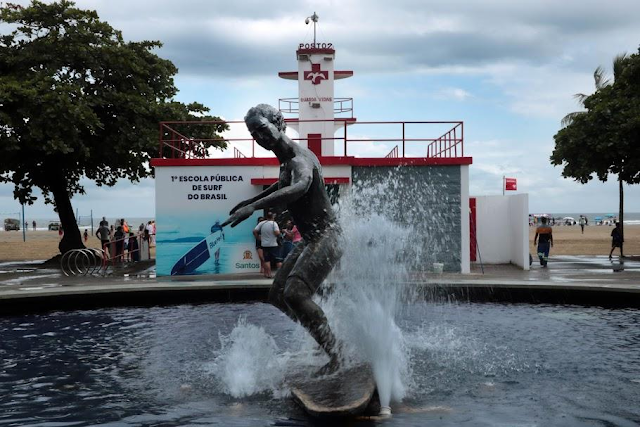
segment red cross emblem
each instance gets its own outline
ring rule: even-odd
[[[304,80],[311,80],[312,84],[315,85],[320,84],[323,79],[328,79],[328,71],[321,71],[320,64],[312,64],[312,71],[304,71]]]

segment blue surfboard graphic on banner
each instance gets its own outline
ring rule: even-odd
[[[224,233],[223,229],[220,225],[219,221],[217,221],[211,228],[211,234],[198,243],[177,261],[174,265],[171,271],[171,275],[184,275],[193,273],[199,267],[209,259],[213,257],[216,263],[219,263],[221,244],[224,240]]]

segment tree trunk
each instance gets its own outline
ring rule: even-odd
[[[623,251],[624,243],[624,221],[623,223],[624,215],[624,197],[623,182],[619,174],[619,216],[618,221],[620,222],[621,230],[620,228],[621,233],[622,241],[620,248],[621,259],[624,255]]]
[[[50,188],[53,195],[55,204],[63,231],[63,236],[58,246],[61,253],[63,254],[73,249],[80,249],[85,248],[82,242],[82,238],[76,220],[70,200],[69,194],[67,190],[66,180],[63,176],[55,175],[51,177],[53,181]]]

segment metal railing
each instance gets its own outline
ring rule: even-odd
[[[197,126],[216,124],[218,125],[226,122],[220,121],[205,122],[179,121],[172,122],[160,122],[160,139],[159,156],[162,157],[191,159],[202,158],[206,158],[208,155],[206,148],[202,145],[213,140],[209,139],[194,138],[186,136],[174,129],[171,125],[184,124],[202,124]],[[214,141],[224,141],[224,138],[218,138]]]
[[[427,157],[443,157],[448,158],[463,157],[464,155],[462,140],[463,134],[463,124],[461,123],[455,126],[433,142],[431,142],[427,148]],[[458,149],[460,149],[460,156],[458,156]],[[460,138],[457,137],[459,133]]]
[[[399,149],[397,144],[385,157],[386,158],[398,158]]]
[[[246,156],[239,150],[235,147],[233,147],[234,149],[234,158],[246,158]]]
[[[342,115],[346,113],[350,113],[349,115],[341,116],[343,117],[347,116],[353,119],[353,98],[333,98],[333,109],[334,115]],[[284,114],[299,114],[300,110],[300,102],[299,98],[280,98],[278,108]]]
[[[360,144],[379,145],[379,150],[396,145],[398,149],[387,154],[371,155],[360,157],[415,158],[457,158],[464,157],[464,125],[462,121],[373,121],[365,122],[349,120],[348,118],[337,118],[333,120],[299,120],[285,119],[289,123],[317,123],[332,122],[337,130],[333,137],[322,139],[334,141],[336,149],[335,157],[354,155],[353,147]],[[236,143],[250,145],[252,155],[246,156],[234,146],[234,158],[249,157],[256,158],[256,142],[249,134],[243,121],[168,121],[160,123],[160,141],[159,154],[161,158],[213,158],[208,151],[202,148],[204,144],[224,141],[232,145]],[[246,137],[198,139],[188,137],[173,129],[177,125],[188,125],[192,127],[219,125],[223,123],[240,130],[232,131],[233,135],[246,135]],[[260,157],[273,157],[273,154],[262,150]],[[291,137],[295,141],[307,141],[307,139]],[[374,137],[363,135],[375,135]]]

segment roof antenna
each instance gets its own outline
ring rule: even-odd
[[[306,18],[305,20],[305,24],[309,25],[310,20],[313,21],[314,25],[314,38],[313,42],[315,47],[316,41],[316,26],[319,18],[317,14],[314,12],[315,13],[311,16]]]

